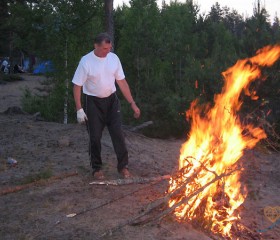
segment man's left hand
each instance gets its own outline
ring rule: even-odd
[[[132,104],[131,102],[131,107],[134,112],[134,116],[135,118],[139,118],[141,114],[141,112],[139,108],[138,107],[134,101]]]

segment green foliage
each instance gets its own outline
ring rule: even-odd
[[[54,80],[54,87],[49,96],[42,97],[40,96],[34,96],[28,91],[26,91],[23,100],[25,111],[33,113],[40,112],[43,118],[50,121],[63,121],[63,113],[66,93],[68,96],[68,118],[73,122],[75,108],[72,93],[72,87],[71,80],[77,65],[81,57],[92,49],[93,41],[93,36],[102,30],[103,22],[101,17],[103,16],[103,0],[92,0],[76,1],[62,0],[58,1],[50,0],[46,1],[34,1],[33,3],[21,2],[14,2],[10,4],[11,17],[10,18],[10,27],[14,29],[13,41],[16,47],[24,52],[31,53],[43,59],[51,59],[54,64],[55,71],[53,76]],[[66,81],[67,83],[69,87],[66,87]]]
[[[25,89],[24,94],[22,100],[23,110],[30,113],[35,113],[40,112],[41,117],[46,120],[50,121],[63,122],[64,99],[66,92],[66,88],[64,82],[58,80],[54,81],[54,87],[50,94],[46,96],[41,96],[32,94],[29,89]],[[74,119],[74,112],[73,108],[69,108],[69,115],[70,121]],[[73,107],[73,98],[70,94],[69,98],[72,100],[71,104]]]
[[[0,81],[3,82],[9,82],[18,81],[22,81],[23,79],[20,75],[16,74],[3,74],[1,71],[0,76]]]
[[[275,21],[273,29],[267,21],[267,12],[263,9],[250,18],[244,20],[235,10],[231,11],[226,7],[222,7],[217,3],[213,5],[208,15],[202,16],[198,14],[198,7],[191,0],[185,3],[171,2],[170,5],[165,4],[161,10],[156,7],[155,1],[130,0],[131,7],[124,6],[116,10],[116,24],[119,28],[116,33],[117,43],[116,50],[123,63],[128,81],[142,110],[142,120],[153,120],[155,124],[144,130],[146,134],[158,137],[179,136],[186,133],[189,127],[184,118],[184,113],[194,98],[199,98],[200,102],[212,102],[215,94],[221,91],[223,81],[221,73],[234,64],[238,59],[253,55],[255,51],[264,46],[279,41],[279,21]],[[126,123],[134,123],[129,111],[124,115]],[[124,108],[125,112],[130,109]]]
[[[48,179],[52,177],[53,175],[53,174],[52,170],[48,168],[49,169],[45,169],[36,174],[30,174],[25,177],[21,180],[20,184],[26,184],[36,182],[40,180]]]
[[[185,135],[189,127],[185,119],[185,112],[194,99],[199,98],[199,102],[212,102],[215,94],[219,92],[224,84],[221,73],[234,64],[238,59],[252,56],[260,48],[269,44],[275,44],[280,42],[280,31],[279,20],[276,16],[272,26],[268,21],[268,14],[264,8],[254,10],[253,16],[245,19],[236,11],[215,3],[206,15],[199,15],[199,7],[190,0],[183,3],[172,1],[169,5],[164,3],[162,9],[158,8],[156,0],[130,0],[130,6],[124,5],[115,10],[115,50],[121,60],[128,81],[134,97],[142,112],[142,116],[140,120],[133,119],[132,110],[120,94],[123,115],[125,124],[137,124],[151,120],[155,123],[144,130],[147,135],[159,137],[180,136]],[[53,121],[62,121],[65,98],[68,94],[68,102],[70,119],[75,120],[75,111],[72,93],[71,80],[80,58],[93,48],[92,43],[93,37],[99,32],[104,31],[104,0],[86,0],[82,1],[66,0],[47,0],[45,1],[7,1],[10,5],[4,4],[2,18],[6,20],[1,26],[3,33],[8,29],[12,29],[12,35],[13,48],[21,50],[53,61],[56,71],[53,77],[54,88],[50,95],[45,97],[33,96],[27,90],[23,101],[26,111],[33,112],[40,112],[45,119]],[[267,79],[265,87],[261,82],[258,87],[262,95],[270,99],[279,99],[279,80],[280,74],[276,67],[267,73]],[[278,100],[273,100],[275,105],[279,104]],[[8,10],[10,14],[5,15]]]

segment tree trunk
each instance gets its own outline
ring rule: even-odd
[[[114,51],[114,27],[113,10],[113,0],[104,0],[105,2],[105,16],[106,32],[111,36],[112,40],[112,51]]]
[[[66,37],[65,48],[65,70],[66,74],[65,85],[66,89],[64,101],[64,124],[68,124],[68,100],[69,96],[68,91],[69,93],[69,87],[68,70],[68,40]]]
[[[7,1],[3,0],[1,1],[0,2],[0,21],[1,25],[0,44],[0,55],[1,57],[5,57],[9,56],[9,51],[8,53],[9,48],[10,40],[9,42],[10,36],[10,32],[9,27],[7,23],[9,22],[8,5]]]

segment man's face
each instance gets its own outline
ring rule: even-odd
[[[93,45],[95,46],[95,53],[98,57],[102,57],[102,58],[107,56],[107,54],[111,51],[112,45],[111,43],[106,43],[104,40],[101,44],[97,44]]]

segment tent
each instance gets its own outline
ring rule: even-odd
[[[54,70],[53,63],[50,60],[42,62],[34,68],[33,73],[34,74],[44,74],[48,72],[53,72]]]

